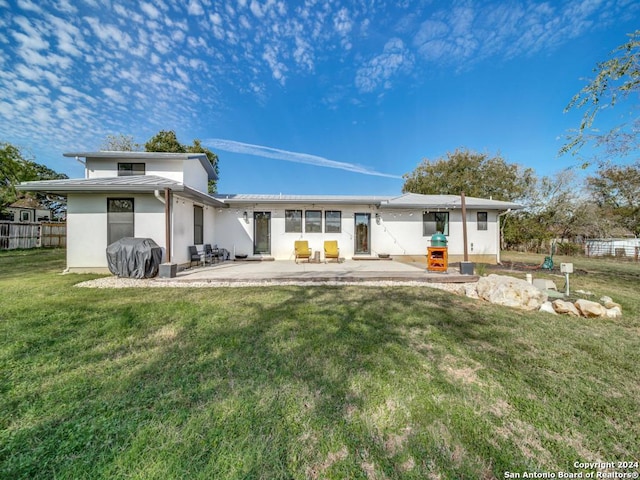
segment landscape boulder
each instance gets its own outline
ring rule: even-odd
[[[604,306],[599,303],[588,300],[582,299],[578,299],[574,304],[583,316],[588,318],[603,317],[607,316],[607,310]]]
[[[547,294],[525,281],[514,277],[491,274],[485,277],[481,277],[478,282],[476,288],[478,296],[482,299],[491,303],[530,311],[539,310],[542,304],[547,301]]]
[[[573,303],[561,299],[557,299],[552,302],[552,305],[556,313],[561,314],[567,314],[571,316],[575,316],[577,317],[581,316],[580,312]]]
[[[605,308],[610,309],[617,307],[621,310],[621,305],[613,301],[611,297],[605,296],[604,296],[599,300],[601,301]]]
[[[550,301],[546,301],[541,305],[540,310],[540,311],[557,315],[557,313],[554,308],[551,302]]]
[[[614,307],[606,309],[606,315],[605,315],[607,318],[614,319],[622,317],[622,312],[621,307],[617,306],[614,306]]]

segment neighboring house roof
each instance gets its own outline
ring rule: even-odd
[[[273,204],[280,204],[303,203],[320,205],[321,204],[368,204],[375,205],[382,209],[461,209],[461,197],[457,195],[427,195],[408,193],[400,196],[359,196],[337,195],[266,195],[244,194],[218,194],[214,197],[228,204],[246,204],[250,203]],[[497,210],[520,209],[521,205],[514,203],[471,197],[465,197],[465,205],[469,208],[476,209]]]
[[[41,204],[37,199],[30,197],[24,197],[9,205],[9,208],[20,208],[40,210],[49,210],[49,208]]]
[[[149,175],[141,175],[137,176],[128,176],[82,179],[70,179],[24,182],[15,188],[22,191],[39,191],[62,194],[75,193],[151,193],[168,188],[184,197],[213,206],[224,206],[224,203],[207,194],[191,188],[179,182],[159,176]]]
[[[110,151],[99,151],[97,152],[75,152],[63,153],[63,156],[74,158],[118,159],[129,160],[183,160],[198,159],[207,172],[209,180],[217,180],[218,178],[213,167],[207,157],[204,153],[179,153],[157,152]]]

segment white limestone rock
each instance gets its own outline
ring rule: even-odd
[[[561,299],[557,299],[552,302],[552,305],[556,313],[561,314],[565,314],[577,317],[581,316],[581,314],[573,303]]]
[[[613,301],[611,297],[605,296],[603,296],[600,300],[600,301],[604,306],[605,308],[610,309],[617,307],[621,310],[621,305]]]
[[[613,306],[615,307],[607,308],[606,311],[606,318],[614,319],[621,318],[622,316],[622,311],[620,307],[618,306]]]
[[[539,310],[542,304],[547,301],[547,294],[525,281],[513,277],[491,274],[485,277],[481,277],[478,282],[476,288],[478,296],[482,299],[491,303],[531,311]]]
[[[550,313],[556,315],[557,315],[557,313],[554,308],[551,302],[550,301],[546,301],[541,305],[540,310],[542,312]]]
[[[579,310],[582,316],[589,318],[605,317],[607,314],[607,310],[604,306],[599,303],[588,300],[583,299],[579,299],[574,303],[575,307]]]

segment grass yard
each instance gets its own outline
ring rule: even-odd
[[[622,304],[624,317],[618,320],[587,320],[500,308],[426,287],[292,287],[110,290],[73,288],[75,283],[97,277],[90,275],[58,275],[64,269],[64,252],[53,250],[0,252],[0,479],[237,479],[467,479],[514,478],[507,475],[528,472],[588,472],[574,466],[574,462],[640,461],[640,265],[609,262],[573,263],[588,272],[572,276],[572,288],[592,291],[595,299],[605,294]]]

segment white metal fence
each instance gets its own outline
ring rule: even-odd
[[[592,257],[602,257],[600,256],[623,258],[638,261],[640,256],[640,239],[636,238],[631,239],[591,239],[585,241],[585,255]]]
[[[8,250],[11,249],[26,249],[38,247],[66,247],[66,223],[18,223],[2,222],[0,225],[0,249]]]

